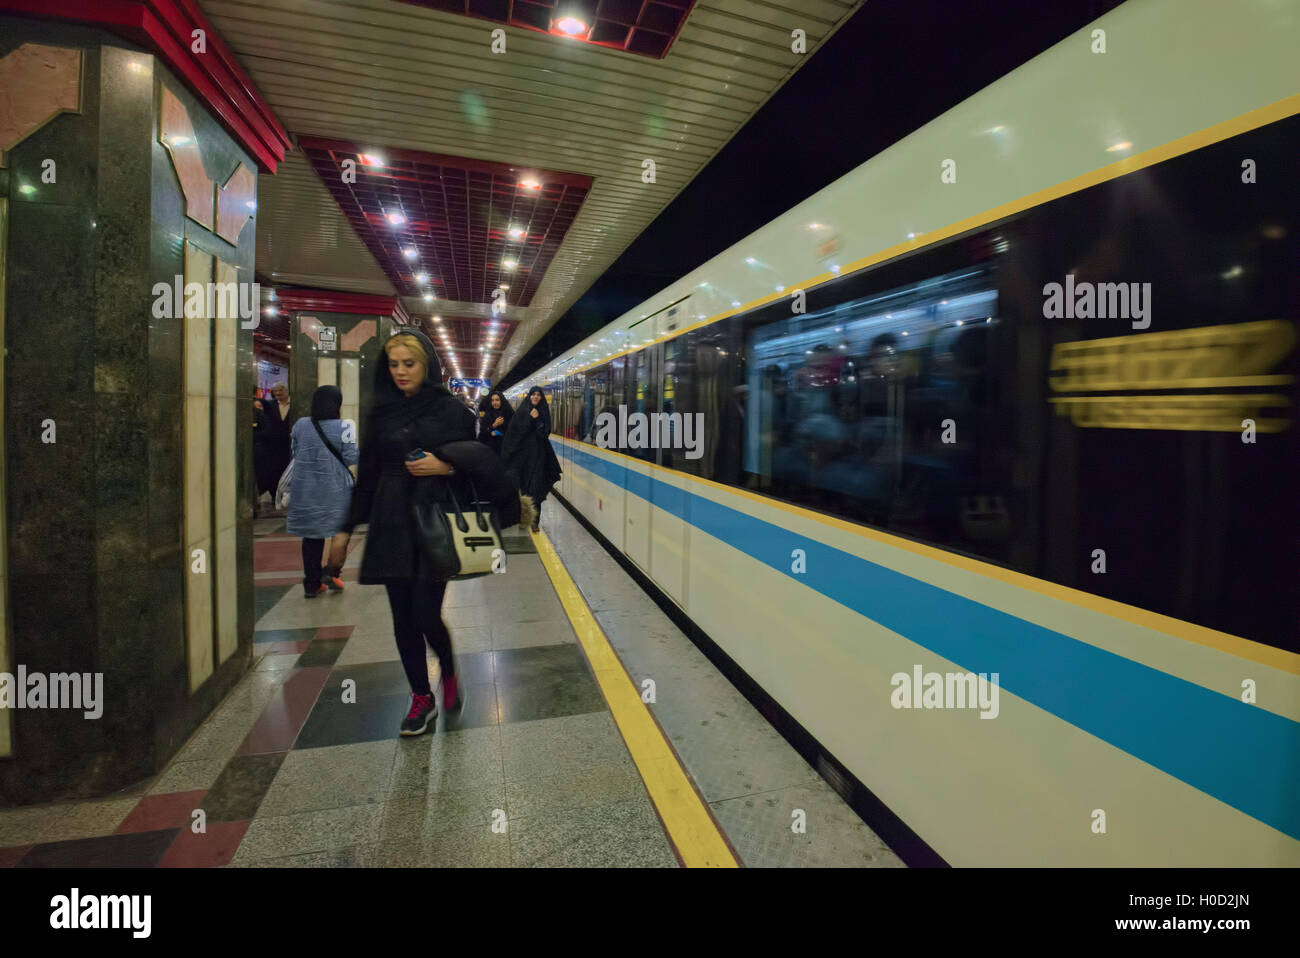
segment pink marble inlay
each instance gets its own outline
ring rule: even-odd
[[[56,115],[79,110],[81,50],[25,42],[0,60],[0,151],[8,151]]]
[[[363,320],[341,337],[340,351],[354,352],[359,351],[363,345],[376,335],[377,325],[375,320]]]

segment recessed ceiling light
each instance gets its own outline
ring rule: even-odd
[[[500,284],[498,287],[499,290],[507,291],[511,288],[506,284]]]
[[[540,181],[532,178],[525,178],[519,182],[519,186],[528,189],[540,189],[541,185]]]
[[[386,165],[384,158],[380,154],[366,153],[359,154],[362,165],[369,166],[382,166]]]
[[[515,227],[511,227],[508,231],[509,236],[513,239],[522,239],[526,236],[526,232],[523,229]]]
[[[419,272],[415,277],[416,281],[422,284],[428,282],[428,274],[424,272]]]
[[[512,270],[518,266],[517,261],[512,259],[504,259],[501,264],[503,269]]]
[[[392,212],[385,215],[390,225],[397,226],[403,225],[406,221],[405,216],[399,212]]]
[[[433,294],[429,293],[425,293],[423,297],[424,301],[432,301],[434,298]]]
[[[417,255],[417,250],[413,247],[408,247],[403,250],[405,256],[409,259],[414,259]]]
[[[588,25],[575,17],[567,16],[556,20],[553,24],[556,29],[569,36],[578,36],[588,31]]]

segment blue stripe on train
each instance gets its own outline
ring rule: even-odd
[[[808,571],[796,581],[972,672],[999,672],[1001,687],[1110,744],[1294,838],[1300,838],[1300,777],[1293,757],[1300,754],[1300,723],[1021,619],[688,492],[570,445],[564,452],[575,464],[637,495],[767,566],[790,576],[791,551],[797,547],[806,551]]]

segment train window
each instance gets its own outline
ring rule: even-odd
[[[583,371],[568,375],[565,380],[566,390],[564,436],[571,439],[578,438],[581,434],[584,389],[587,376]]]
[[[605,364],[586,371],[586,379],[583,397],[582,420],[578,438],[586,442],[594,442],[595,419],[600,413],[608,411],[610,399],[610,364]]]
[[[650,347],[630,356],[631,365],[626,386],[626,406],[629,414],[639,412],[647,415],[656,411],[658,388],[653,380],[652,371],[655,347]],[[643,448],[626,448],[622,450],[628,454],[652,462],[656,461],[657,453],[656,449],[648,445]]]
[[[676,414],[670,434],[673,442],[661,450],[662,463],[666,466],[707,478],[733,483],[739,480],[740,450],[744,435],[745,391],[740,365],[741,356],[736,344],[739,324],[730,319],[687,334],[665,344],[664,378],[665,388],[664,412]]]
[[[747,395],[756,398],[744,423],[743,466],[772,495],[971,552],[1002,558],[1008,534],[1004,491],[993,473],[989,422],[988,337],[997,320],[997,291],[992,269],[981,265],[750,328],[747,334]]]

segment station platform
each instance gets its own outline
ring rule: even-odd
[[[276,518],[258,519],[255,544],[256,627],[253,664],[245,677],[159,776],[107,799],[0,810],[0,866],[270,867],[788,867],[792,866],[901,867],[903,863],[791,747],[558,502],[546,503],[539,532],[507,531],[508,572],[449,585],[444,609],[466,695],[463,711],[438,716],[436,729],[416,738],[397,735],[411,698],[393,638],[385,589],[355,582],[365,537],[358,532],[344,572],[345,591],[306,600],[301,589],[299,543]],[[653,679],[654,702],[642,701],[646,679]],[[437,663],[430,655],[430,678],[437,690]],[[206,830],[190,827],[201,808]]]

